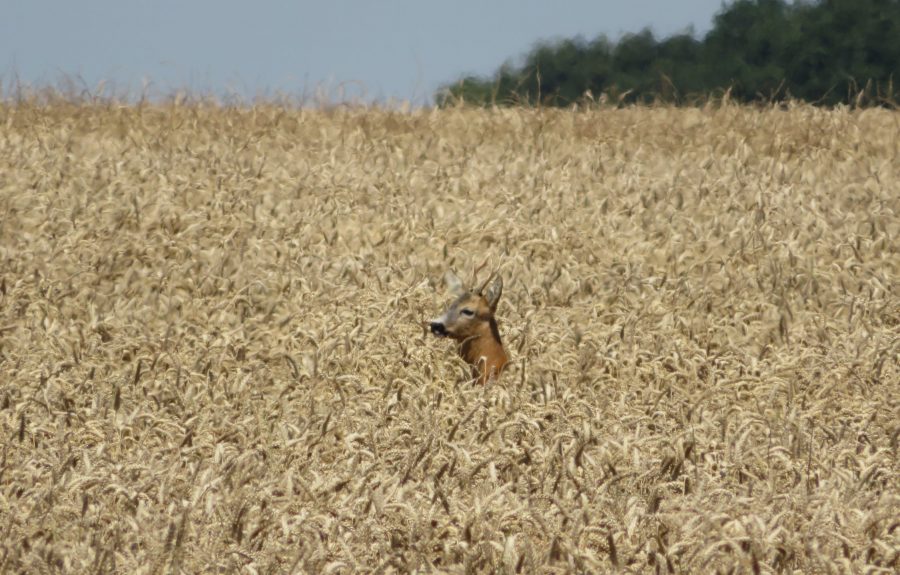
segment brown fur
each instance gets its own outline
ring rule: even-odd
[[[498,278],[490,288],[486,295],[465,291],[461,283],[451,271],[448,275],[448,283],[458,296],[442,317],[431,322],[431,329],[435,335],[449,337],[459,342],[459,352],[462,358],[473,367],[473,377],[482,386],[492,379],[499,378],[509,360],[503,346],[494,314],[502,289],[502,281]]]

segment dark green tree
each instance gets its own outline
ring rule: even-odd
[[[648,30],[625,36],[616,44],[601,36],[589,42],[579,38],[539,44],[525,57],[520,67],[507,63],[491,78],[468,77],[444,89],[438,97],[439,105],[461,100],[477,104],[523,104],[568,105],[581,100],[588,91],[596,96],[604,92],[619,100],[688,102],[727,90],[739,101],[775,101],[790,97],[826,104],[865,102],[894,105],[900,91],[895,85],[900,77],[900,0],[827,0],[789,3],[784,0],[737,0],[725,6],[715,18],[713,27],[702,40],[686,33],[659,40]]]
[[[781,0],[739,0],[715,17],[713,28],[707,35],[703,43],[703,66],[707,75],[706,86],[731,87],[733,96],[740,100],[747,101],[760,97],[767,98],[776,96],[786,79],[783,63],[794,46],[794,24],[790,14],[790,8]]]
[[[790,50],[785,60],[785,67],[792,94],[797,97],[829,104],[852,101],[869,83],[873,96],[892,99],[898,96],[900,90],[890,85],[900,77],[900,0],[828,0],[823,2],[798,6],[795,16],[797,32],[791,40]]]

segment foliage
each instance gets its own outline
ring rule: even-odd
[[[794,97],[827,104],[850,103],[893,103],[900,91],[900,41],[900,0],[827,0],[811,3],[789,3],[784,0],[738,0],[725,7],[715,18],[713,28],[700,40],[686,33],[659,40],[648,30],[628,35],[615,45],[603,36],[589,42],[579,38],[540,44],[529,53],[521,66],[505,65],[490,79],[469,77],[443,88],[436,97],[443,106],[460,100],[476,104],[537,103],[567,106],[583,100],[586,95],[606,95],[618,101],[663,101],[680,103],[709,98],[710,94],[728,91],[731,97],[744,102],[759,100],[778,101]]]

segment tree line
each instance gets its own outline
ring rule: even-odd
[[[826,0],[788,3],[784,0],[737,0],[725,6],[715,17],[712,29],[701,39],[687,32],[658,40],[649,29],[627,35],[615,43],[603,35],[589,41],[579,38],[537,44],[518,66],[508,61],[489,78],[470,76],[440,89],[435,98],[439,106],[461,101],[482,105],[548,105],[565,106],[599,97],[620,102],[665,102],[689,104],[725,94],[741,102],[800,99],[824,105],[849,104],[895,105],[900,92],[900,0]]]

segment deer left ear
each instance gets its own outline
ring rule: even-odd
[[[445,283],[452,294],[456,296],[462,295],[466,290],[462,280],[451,270],[447,270],[444,277]]]
[[[503,284],[502,277],[498,276],[490,286],[485,294],[485,298],[493,313],[496,309],[500,298],[502,294]]]

